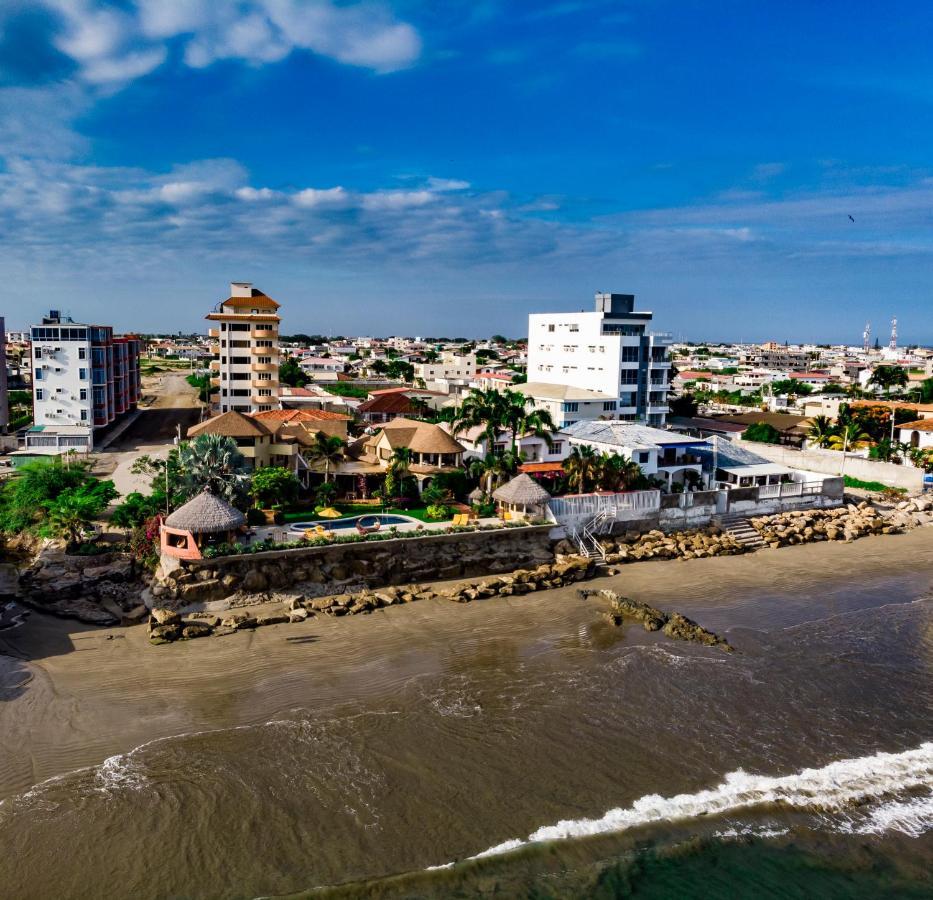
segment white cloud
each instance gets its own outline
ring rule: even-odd
[[[295,204],[308,209],[325,206],[329,207],[344,206],[349,202],[349,194],[343,187],[337,186],[332,188],[324,189],[307,188],[296,193],[293,198]]]
[[[76,63],[81,80],[101,86],[124,83],[152,72],[167,59],[169,41],[181,44],[185,64],[201,69],[221,60],[239,60],[252,65],[279,61],[295,50],[305,50],[351,65],[386,74],[413,65],[421,55],[421,39],[413,25],[398,21],[382,0],[342,3],[333,0],[240,0],[237,4],[220,0],[131,0],[119,8],[90,0],[38,0],[60,17],[62,29],[55,39],[56,48]]]
[[[363,195],[362,204],[365,209],[372,210],[380,210],[401,209],[424,206],[434,202],[437,198],[433,191],[425,190],[406,191],[402,190],[386,190]]]
[[[432,177],[427,180],[427,186],[430,190],[440,192],[468,190],[471,186],[470,181]]]

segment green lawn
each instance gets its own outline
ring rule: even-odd
[[[876,481],[865,481],[848,476],[844,476],[844,482],[846,487],[854,488],[871,491],[882,492],[888,490],[894,491],[900,493],[906,493],[906,489],[898,487],[892,487]]]
[[[406,509],[391,508],[387,509],[375,505],[355,504],[338,504],[334,506],[344,517],[379,514],[383,513],[410,517],[431,524],[437,520],[427,519],[425,507]],[[310,509],[302,511],[294,511],[283,514],[285,522],[317,521],[327,521],[326,517],[322,517]]]

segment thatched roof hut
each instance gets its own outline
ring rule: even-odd
[[[245,523],[245,517],[243,513],[205,488],[202,492],[172,513],[165,520],[165,524],[172,528],[188,531],[192,534],[206,534],[211,535],[235,531]]]
[[[521,473],[493,492],[493,498],[513,512],[520,512],[526,514],[532,512],[541,514],[551,495],[539,484],[527,474]]]
[[[485,494],[481,487],[477,486],[468,495],[468,500],[473,504],[479,504],[483,501]]]

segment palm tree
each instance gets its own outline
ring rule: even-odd
[[[867,433],[863,431],[857,422],[852,421],[845,425],[840,432],[830,436],[828,445],[831,449],[840,450],[847,450],[858,449],[865,446],[871,442],[871,437]]]
[[[452,423],[452,433],[454,437],[470,428],[481,427],[487,443],[487,452],[493,452],[497,434],[505,425],[505,400],[503,394],[493,389],[479,390],[473,388],[464,399]]]
[[[517,469],[519,462],[511,452],[500,454],[489,452],[485,457],[472,460],[469,467],[470,474],[484,484],[483,491],[488,495]]]
[[[48,518],[49,524],[55,533],[62,537],[66,538],[71,545],[79,543],[82,535],[91,524],[99,508],[93,497],[82,495],[73,491],[69,491],[47,506],[49,511]]]
[[[589,445],[574,446],[563,465],[568,481],[568,486],[572,491],[575,487],[577,493],[584,493],[591,480],[599,461],[596,451]]]
[[[888,366],[883,365],[874,370],[869,380],[869,384],[881,387],[884,391],[885,397],[889,396],[892,387],[905,388],[909,382],[907,371],[902,367],[894,365]]]
[[[835,429],[829,417],[825,415],[817,415],[811,421],[807,436],[810,441],[818,447],[825,448],[829,446],[831,439],[835,433]]]
[[[232,438],[214,434],[203,434],[179,445],[179,460],[183,490],[187,496],[192,496],[205,489],[232,502],[242,499],[247,492],[250,467]]]
[[[511,433],[511,451],[515,452],[519,436],[530,434],[543,439],[549,448],[553,445],[551,434],[556,428],[549,412],[542,409],[533,408],[529,410],[528,406],[534,404],[534,400],[518,391],[506,390],[501,393],[503,405],[501,413],[501,422]]]
[[[306,453],[313,466],[323,465],[325,483],[329,482],[330,470],[332,465],[336,467],[345,457],[345,443],[340,437],[330,435],[318,430],[313,443]]]

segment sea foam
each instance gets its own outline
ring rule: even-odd
[[[666,797],[656,794],[643,796],[627,808],[614,808],[598,819],[564,820],[538,829],[524,839],[512,839],[489,848],[469,858],[479,859],[508,853],[532,843],[563,840],[622,832],[641,826],[664,822],[676,823],[707,815],[715,816],[774,805],[825,813],[839,811],[854,803],[888,798],[888,804],[879,806],[862,827],[875,833],[891,828],[918,835],[933,823],[933,799],[913,800],[897,799],[904,792],[926,787],[933,783],[933,742],[927,742],[903,753],[878,753],[872,756],[837,761],[820,768],[809,768],[787,776],[753,775],[740,769],[727,774],[720,785],[703,791]]]

